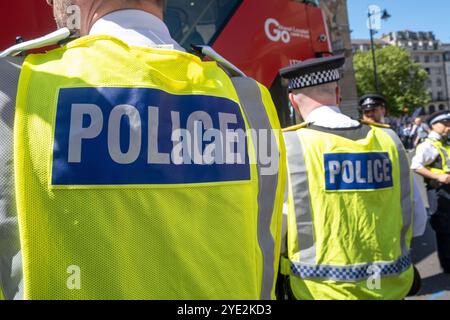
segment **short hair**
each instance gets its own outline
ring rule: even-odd
[[[308,96],[324,96],[322,95],[330,96],[334,96],[336,93],[336,88],[339,84],[336,82],[331,82],[329,83],[323,84],[315,86],[294,90],[294,93],[299,93]]]

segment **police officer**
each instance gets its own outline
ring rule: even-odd
[[[430,222],[436,233],[439,260],[442,268],[445,273],[450,273],[450,164],[448,148],[445,142],[450,132],[450,113],[447,111],[442,111],[432,114],[427,121],[432,130],[425,141],[417,146],[415,157],[412,158],[411,169],[425,178],[430,207],[432,214]]]
[[[411,175],[405,150],[395,133],[382,124],[365,124],[354,120],[341,113],[337,105],[339,98],[339,69],[346,59],[342,56],[308,60],[280,71],[281,76],[289,80],[289,99],[296,111],[300,113],[305,123],[284,130],[288,162],[289,190],[287,198],[287,247],[282,260],[281,272],[289,276],[287,285],[288,295],[296,299],[402,299],[412,290],[414,274],[410,256],[412,232],[413,206]]]
[[[267,89],[246,77],[236,68],[222,59],[223,68],[187,53],[172,39],[162,18],[165,1],[79,0],[70,1],[52,0],[58,27],[66,27],[68,4],[79,5],[81,29],[77,31],[81,37],[45,54],[29,55],[22,65],[21,60],[0,59],[0,113],[9,130],[1,131],[1,160],[9,164],[14,163],[14,179],[16,188],[2,176],[0,253],[7,263],[1,265],[1,293],[8,299],[15,296],[17,282],[10,278],[13,258],[18,249],[12,209],[17,205],[24,274],[24,298],[33,299],[270,299],[275,297],[274,288],[279,260],[281,212],[285,182],[284,143],[270,129],[280,129],[276,111]],[[270,133],[273,166],[261,166],[256,142],[245,135],[247,129],[259,129]],[[21,44],[7,51],[16,53],[30,48],[35,42]],[[58,41],[67,32],[62,29],[45,39]],[[213,57],[215,52],[206,47],[198,50]]]
[[[387,104],[386,100],[383,96],[376,94],[370,93],[361,97],[359,101],[359,109],[361,113],[363,122],[364,121],[378,123],[385,123],[386,108]]]

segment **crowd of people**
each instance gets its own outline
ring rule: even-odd
[[[427,124],[425,120],[428,116],[418,116],[413,118],[407,115],[401,117],[386,117],[386,123],[390,125],[392,129],[396,132],[401,139],[406,149],[409,150],[415,149],[419,143],[423,141],[428,135],[431,129]]]

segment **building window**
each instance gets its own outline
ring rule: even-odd
[[[420,63],[420,56],[414,56],[414,60],[416,63]]]
[[[440,103],[439,108],[440,112],[441,110],[445,110],[445,105],[441,104]]]
[[[429,108],[429,114],[431,114],[435,112],[436,110],[435,111],[435,106],[434,105],[430,105]]]
[[[425,69],[429,76],[431,73],[430,68],[425,68]],[[426,56],[425,57],[426,59]]]
[[[196,1],[172,0],[168,2],[165,18],[165,21],[170,31],[173,38],[182,46],[188,50],[191,50],[191,44],[207,44],[218,35],[235,11],[236,7],[243,1],[235,0],[224,1],[214,0],[208,1],[207,6],[205,1]]]
[[[440,56],[436,55],[438,56],[434,56],[434,62],[438,63],[441,62]]]
[[[438,87],[442,87],[442,79],[440,78],[439,77],[436,81],[437,88]]]
[[[427,63],[431,62],[430,61],[430,58],[427,54],[424,58],[424,62]]]
[[[438,91],[437,94],[437,100],[440,101],[444,100],[443,92],[442,91]]]

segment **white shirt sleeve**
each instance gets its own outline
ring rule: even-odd
[[[432,144],[427,141],[426,141],[416,149],[416,153],[411,162],[411,170],[415,170],[423,168],[427,165],[432,163],[439,155],[438,151],[435,148]]]
[[[412,179],[412,184],[414,204],[413,230],[413,237],[418,237],[423,235],[425,231],[426,227],[427,219],[427,213],[417,180],[413,174]]]

